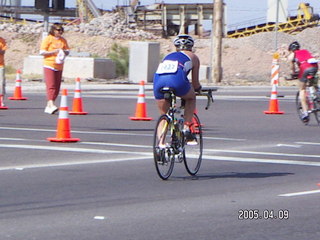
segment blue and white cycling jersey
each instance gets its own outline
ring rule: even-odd
[[[163,99],[163,94],[159,90],[163,87],[170,87],[174,89],[177,96],[182,96],[188,93],[191,87],[190,83],[187,76],[192,68],[192,62],[189,56],[182,52],[174,52],[167,55],[162,61],[159,65],[157,70],[154,76],[154,95],[156,99]]]

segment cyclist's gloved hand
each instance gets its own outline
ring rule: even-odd
[[[200,93],[202,88],[201,84],[199,87],[195,89],[195,93],[196,92]]]

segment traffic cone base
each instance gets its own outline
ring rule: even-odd
[[[147,117],[147,113],[145,100],[144,85],[144,81],[140,81],[140,85],[138,97],[135,114],[135,116],[131,117],[129,117],[130,120],[139,121],[151,121],[152,119],[151,117]]]
[[[53,142],[77,142],[81,140],[78,138],[47,138],[48,141]]]
[[[153,119],[150,117],[129,117],[130,120],[139,121],[150,121]]]
[[[264,111],[265,114],[284,114],[284,112],[280,111]]]

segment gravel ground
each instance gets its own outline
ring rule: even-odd
[[[223,38],[222,58],[223,78],[222,82],[216,85],[270,85],[270,79],[273,56],[276,50],[275,44],[276,35],[273,31],[266,33],[261,33],[248,37],[233,39]],[[118,35],[110,37],[110,32],[107,34],[101,34],[105,29],[100,29],[101,25],[105,27],[109,25],[101,24],[102,19],[93,21],[92,25],[86,25],[92,29],[95,27],[101,30],[96,32],[80,31],[78,27],[67,27],[64,36],[68,41],[72,51],[79,52],[87,52],[95,56],[106,57],[113,43],[117,43],[124,46],[129,46],[129,41],[146,41],[161,42],[161,57],[174,50],[171,38],[166,39],[155,36],[149,33],[145,33],[141,30],[134,30],[134,25],[129,29],[122,29],[128,34],[119,33],[121,28],[118,23],[116,32]],[[28,26],[18,27],[13,28],[10,24],[10,27],[1,26],[1,36],[6,39],[8,45],[8,49],[5,56],[7,66],[16,69],[22,69],[24,58],[29,55],[37,55],[39,50],[41,35],[39,31],[39,25],[29,27],[29,31],[25,31]],[[279,32],[277,35],[277,49],[280,54],[280,78],[282,78],[290,73],[286,59],[288,45],[295,40],[299,41],[302,47],[308,49],[317,57],[319,57],[320,35],[320,28],[309,28],[295,35],[291,35]],[[210,65],[212,57],[211,42],[210,38],[199,38],[195,36],[196,41],[194,50],[199,57],[202,65]],[[279,85],[294,85],[294,82],[287,82],[281,80]],[[110,23],[110,19],[103,17],[107,19]]]

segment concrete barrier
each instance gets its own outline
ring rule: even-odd
[[[130,44],[129,70],[129,80],[137,83],[143,80],[147,82],[153,82],[153,76],[158,66],[160,59],[160,43],[156,42],[139,42],[131,41]]]
[[[199,74],[199,81],[204,82],[209,80],[210,78],[210,74],[211,68],[209,66],[205,65],[200,65]]]
[[[77,57],[66,57],[64,65],[63,77],[70,78],[74,78],[78,77],[83,78],[93,78],[108,79],[112,79],[116,77],[116,67],[114,62],[110,59],[103,58]],[[23,70],[23,74],[43,74],[43,56],[29,56],[24,59]]]

